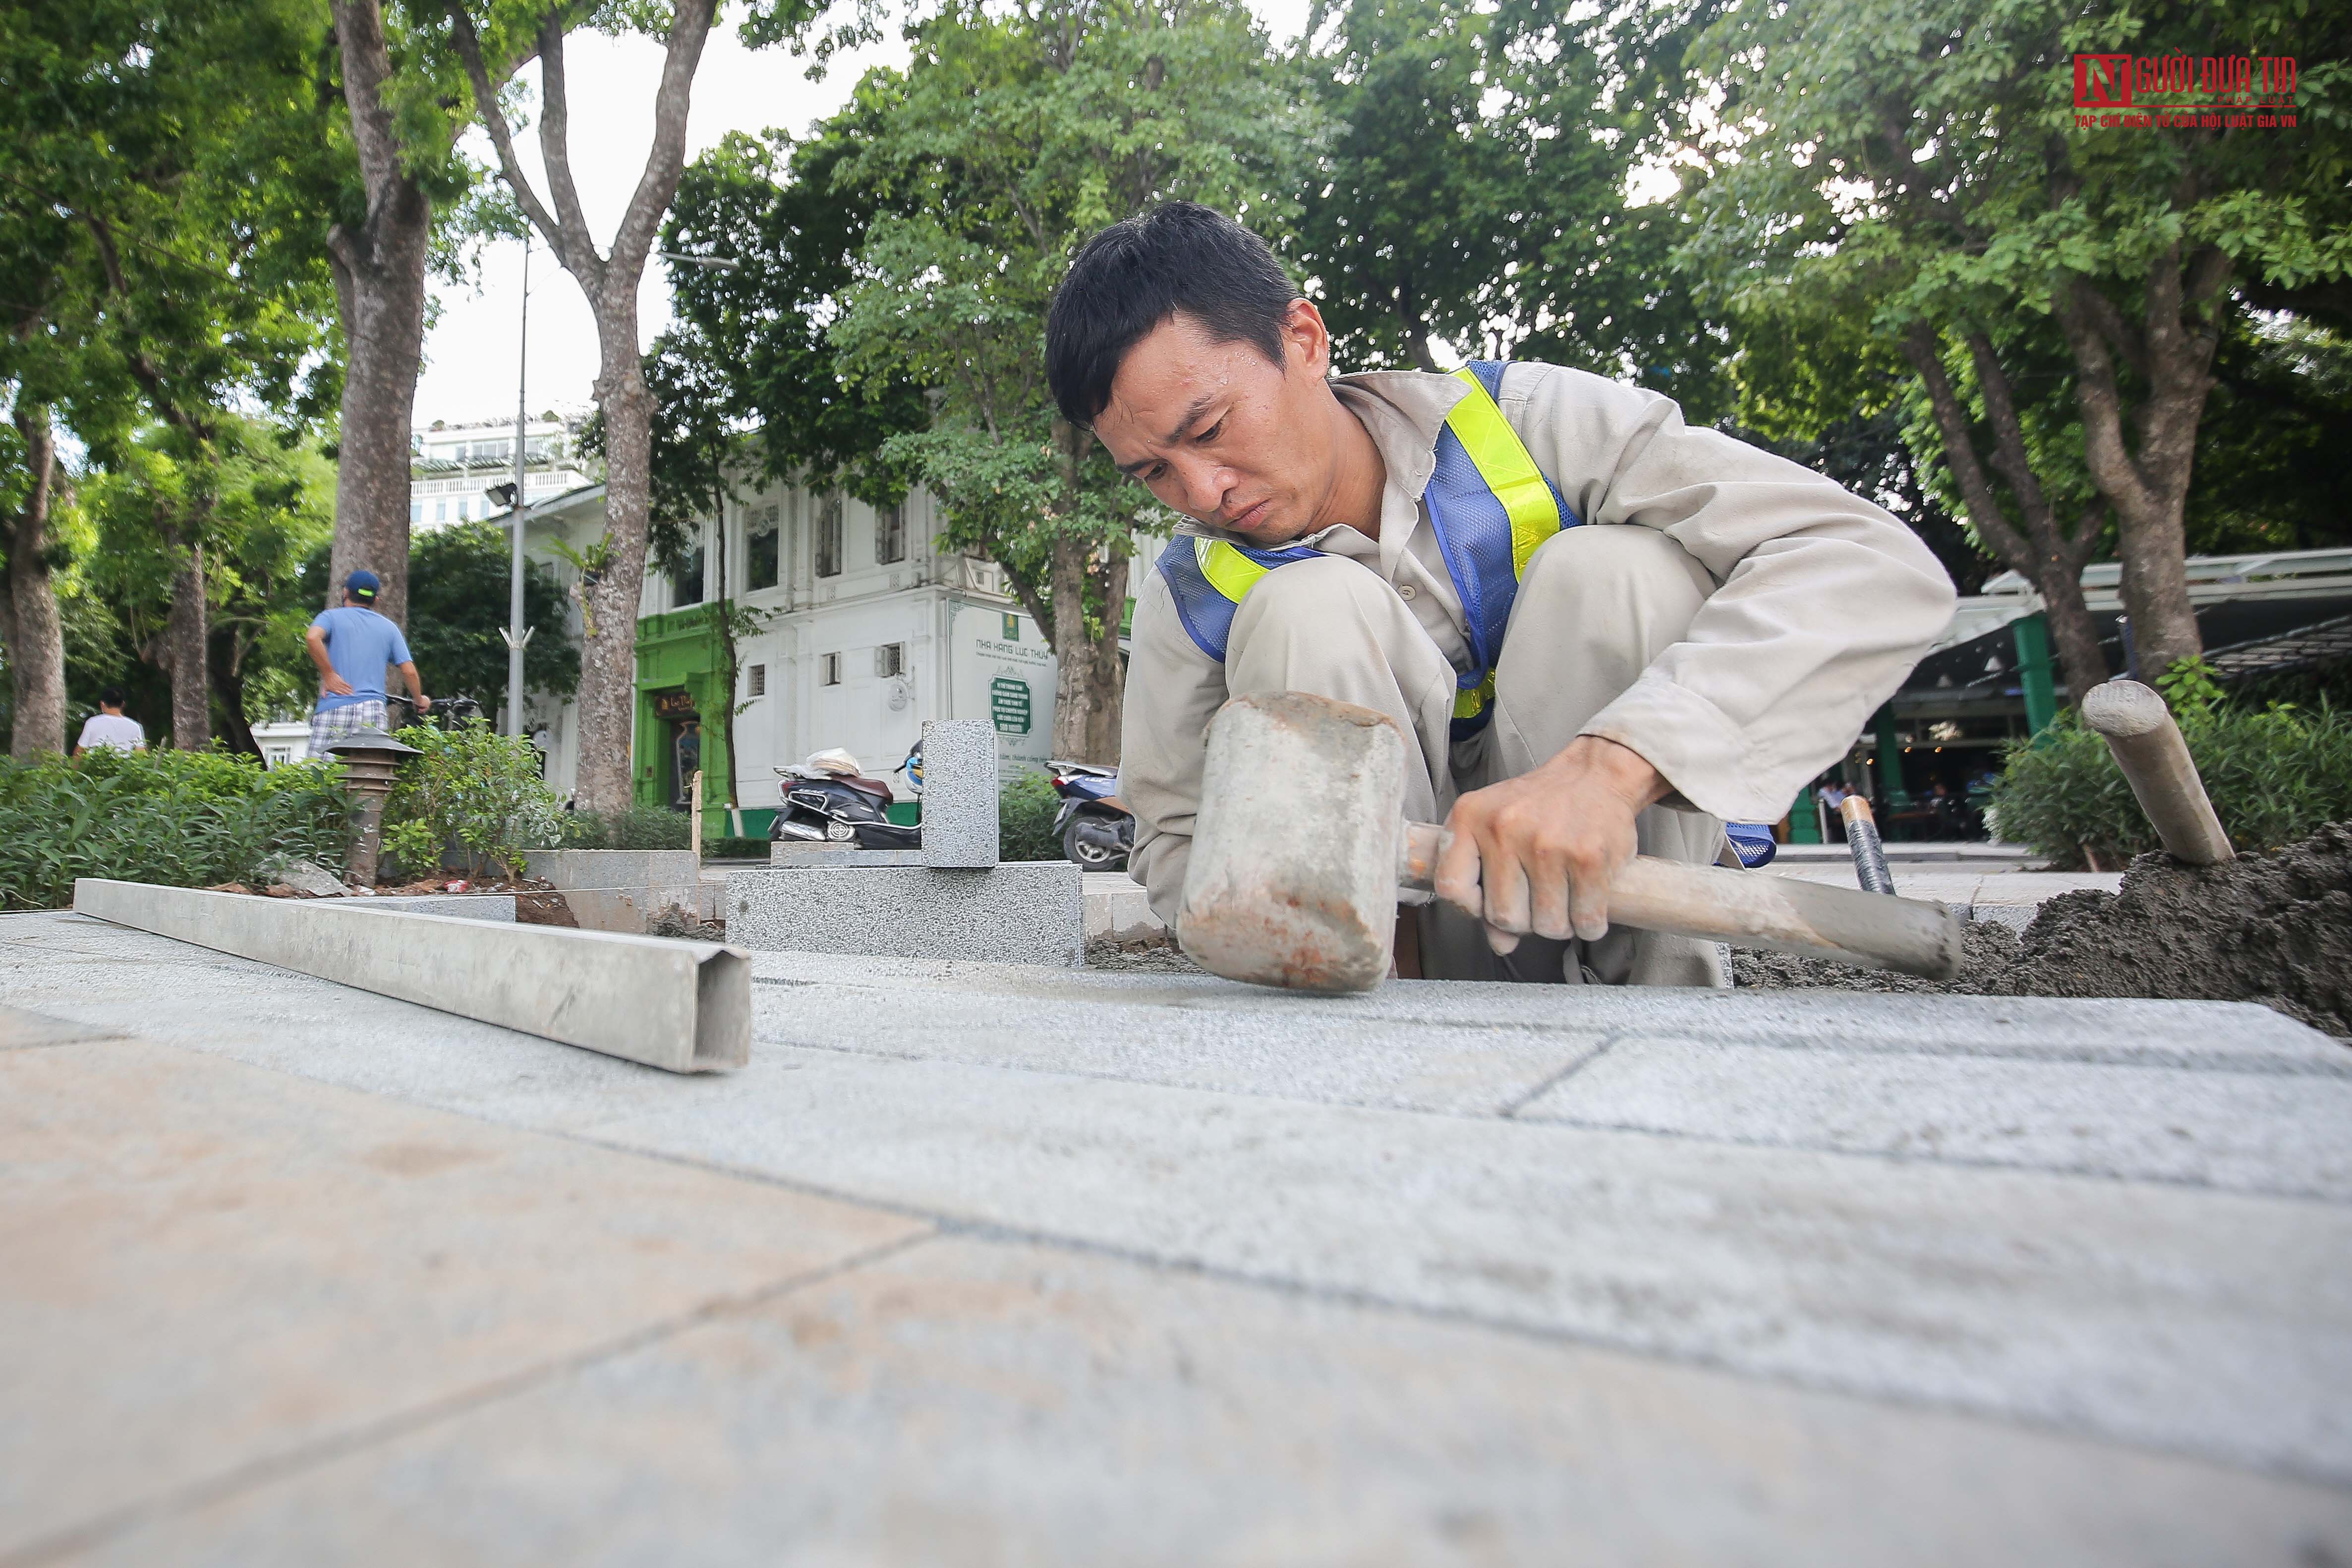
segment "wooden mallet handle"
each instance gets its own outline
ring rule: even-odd
[[[2104,736],[2116,761],[2168,854],[2189,865],[2212,865],[2234,859],[2233,849],[2210,803],[2184,740],[2161,694],[2140,682],[2119,679],[2094,688],[2084,698],[2081,714],[2086,725]]]
[[[1940,904],[1876,894],[1753,871],[1696,866],[1638,856],[1618,870],[1610,884],[1610,920],[1629,927],[1822,958],[1859,967],[1889,970],[1936,979],[1953,979],[1962,964],[1963,922]],[[1441,826],[1409,823],[1399,868],[1401,887],[1428,889],[1447,835]]]

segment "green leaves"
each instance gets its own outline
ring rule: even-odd
[[[167,751],[141,753],[99,751],[73,763],[53,757],[32,763],[0,762],[0,909],[44,909],[69,905],[75,878],[89,877],[202,887],[255,878],[263,863],[281,854],[340,868],[347,844],[348,809],[335,761],[297,763],[265,772],[253,761],[219,753]]]
[[[1433,337],[1465,353],[1548,359],[1672,393],[1701,421],[1724,413],[1727,392],[1716,370],[1724,347],[1667,262],[1688,221],[1675,202],[1638,205],[1627,191],[1633,171],[1657,152],[1666,106],[1686,89],[1680,58],[1696,25],[1677,13],[1609,9],[1587,16],[1567,7],[1452,0],[1352,0],[1308,63],[1331,127],[1307,192],[1296,250],[1349,368],[1433,366]]]
[[[470,695],[495,708],[505,689],[509,657],[502,635],[509,617],[510,545],[497,523],[478,521],[453,525],[420,534],[412,544],[407,640],[431,692]],[[525,623],[534,629],[525,651],[526,691],[568,697],[580,682],[580,651],[566,626],[564,593],[550,569],[536,561],[526,563]]]
[[[384,807],[384,845],[407,874],[430,876],[440,868],[444,846],[455,846],[467,855],[468,876],[479,876],[493,863],[520,874],[524,849],[559,843],[563,826],[561,798],[541,780],[541,758],[526,738],[500,736],[479,718],[453,731],[416,725],[403,729],[397,737],[423,753],[404,760]]]
[[[1096,625],[1120,613],[1092,573],[1085,585],[1046,569],[1057,540],[1084,544],[1077,559],[1124,559],[1135,528],[1158,524],[1165,514],[1081,434],[1069,463],[1042,374],[1044,319],[1072,252],[1098,228],[1168,198],[1201,200],[1280,240],[1294,219],[1319,127],[1294,64],[1275,58],[1248,11],[1229,0],[1081,0],[1003,15],[961,2],[910,29],[915,56],[907,72],[870,75],[855,107],[825,136],[856,126],[831,175],[835,192],[857,191],[871,212],[825,337],[844,378],[878,403],[898,388],[929,387],[928,418],[908,418],[876,444],[875,457],[900,479],[919,479],[939,498],[949,526],[945,543],[1002,563],[1052,636],[1049,595],[1081,593]]]
[[[2266,850],[2304,838],[2325,824],[2352,818],[2352,717],[2327,706],[2310,712],[2276,703],[2258,710],[2228,705],[2198,666],[2183,665],[2163,683],[2181,720],[2183,733],[2223,827],[2241,851]],[[2063,868],[2084,868],[2087,847],[2108,869],[2118,869],[2129,857],[2161,847],[2101,736],[2083,727],[2071,708],[2034,742],[2012,747],[1993,795],[2002,837],[2031,846]]]

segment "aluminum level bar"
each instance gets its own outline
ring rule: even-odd
[[[696,1072],[744,1066],[749,1058],[751,1016],[750,954],[726,945],[369,909],[364,900],[285,900],[84,878],[76,881],[75,912],[671,1071]]]

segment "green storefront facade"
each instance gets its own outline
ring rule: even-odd
[[[685,808],[691,774],[698,766],[704,773],[706,835],[726,831],[714,819],[724,811],[731,763],[724,740],[725,714],[733,695],[725,668],[716,605],[705,605],[640,617],[637,634],[634,798],[640,805]],[[743,832],[763,837],[774,814],[771,807],[744,810]]]

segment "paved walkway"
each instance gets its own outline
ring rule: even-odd
[[[752,1065],[728,1077],[677,1078],[74,916],[0,916],[0,1563],[1968,1563],[2321,1564],[2352,1560],[2352,1054],[2252,1005],[1770,994],[1597,993],[1414,983],[1354,1000],[1279,996],[1203,979],[761,953]]]

